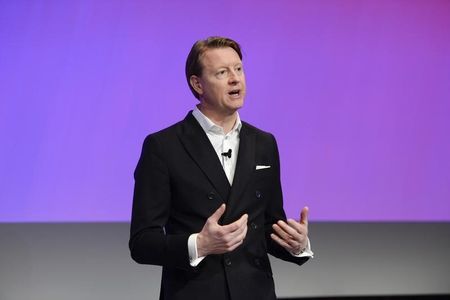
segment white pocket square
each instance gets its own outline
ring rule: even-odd
[[[267,168],[271,168],[271,166],[269,165],[256,165],[256,170],[267,169]]]

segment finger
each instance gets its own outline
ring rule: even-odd
[[[248,214],[244,214],[236,221],[234,222],[236,222],[240,225],[238,226],[243,226],[247,224],[248,218]]]
[[[226,244],[226,251],[232,251],[238,247],[239,245],[243,244],[247,231],[247,225],[242,232],[235,236],[228,242]]]
[[[232,246],[227,249],[229,253],[230,252],[234,250],[242,244],[243,244],[243,240],[241,240],[239,241]]]
[[[287,232],[281,227],[280,228],[279,224],[273,224],[272,228],[273,228],[275,233],[281,238],[286,241],[293,238],[292,235],[291,235]]]
[[[288,225],[292,227],[298,234],[303,235],[307,235],[308,233],[308,229],[306,225],[301,224],[295,220],[290,219],[288,220],[287,221]]]
[[[239,236],[240,239],[243,240],[244,240],[248,231],[248,226],[246,225],[243,230],[241,234]]]
[[[247,226],[248,216],[247,214],[243,214],[240,219],[237,220],[232,223],[225,225],[222,226],[222,228],[225,232],[229,232],[229,233],[237,231]]]
[[[288,221],[288,225],[286,225],[291,227],[289,228],[284,227],[281,229],[283,229],[292,237],[284,241],[287,243],[294,249],[299,249],[303,244],[304,246],[307,236],[307,226],[301,224],[294,220],[290,219]]]
[[[235,239],[244,233],[247,229],[247,224],[245,223],[244,222],[243,226],[236,227],[236,230],[234,227],[239,225],[235,224],[231,224],[224,226],[223,226],[219,229],[222,231],[223,237],[224,238],[228,240],[232,240]],[[242,236],[241,240],[243,238]]]
[[[285,242],[288,244],[289,244],[289,246],[293,249],[299,249],[301,244],[299,241],[294,240],[290,240]]]
[[[301,248],[301,244],[292,240],[286,241],[281,238],[275,234],[272,233],[271,236],[272,240],[273,240],[288,251],[292,253],[297,253],[299,252]]]
[[[235,231],[231,233],[232,235],[236,236],[240,236],[244,234],[244,237],[247,231],[247,227],[248,229],[247,223],[243,223],[242,226],[241,226]]]
[[[306,205],[302,210],[300,216],[300,223],[306,225],[307,227],[308,223],[308,217],[309,209]]]
[[[288,222],[293,222],[295,223],[293,226],[281,220],[277,222],[277,225],[281,227],[282,229],[283,230],[292,237],[298,238],[299,236],[299,231],[297,231],[297,226],[301,225],[299,224],[294,220],[289,220]]]
[[[293,248],[288,244],[281,238],[275,234],[271,233],[273,234],[270,235],[272,239],[273,240],[281,246],[289,251],[293,251]]]
[[[245,226],[242,231],[235,235],[234,236],[234,232],[233,234],[232,243],[238,243],[244,240],[247,232],[247,226]]]
[[[297,249],[304,243],[305,239],[305,235],[298,232],[292,228],[288,225],[281,221],[278,222],[284,226],[285,227],[281,227],[277,224],[274,224],[274,229],[276,233],[285,243],[290,245],[293,249]],[[299,227],[300,225],[296,221],[292,220],[291,221],[296,223]],[[285,230],[285,228],[287,229],[289,230]]]
[[[218,222],[220,218],[223,214],[225,212],[226,206],[227,205],[223,204],[209,217],[209,221],[210,220],[216,223]]]

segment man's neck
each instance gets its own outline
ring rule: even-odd
[[[205,107],[200,104],[197,105],[197,106],[199,110],[215,124],[223,128],[225,134],[226,134],[231,131],[235,124],[237,119],[237,111],[234,112],[230,114],[221,114],[215,111],[209,109]]]

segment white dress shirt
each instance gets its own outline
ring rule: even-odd
[[[236,166],[239,147],[239,133],[242,127],[242,123],[238,113],[237,114],[237,119],[231,131],[225,134],[223,128],[217,125],[207,117],[196,107],[195,108],[192,114],[205,132],[213,147],[222,165],[230,185],[232,185]],[[189,257],[191,266],[197,266],[205,257],[198,257],[196,241],[198,233],[191,234],[188,240],[188,245]],[[308,240],[307,247],[303,252],[297,255],[291,254],[298,257],[313,257],[313,253],[311,250],[309,238]],[[221,154],[231,150],[231,157],[227,157]]]
[[[230,185],[232,185],[233,180],[236,167],[239,145],[239,134],[242,124],[238,113],[237,118],[233,127],[226,135],[223,128],[215,124],[196,107],[194,108],[193,115],[207,135],[222,165]],[[222,153],[228,152],[231,148],[231,157],[224,156]]]

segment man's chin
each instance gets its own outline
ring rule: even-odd
[[[230,101],[229,106],[232,110],[233,109],[237,110],[244,106],[244,101],[241,97],[241,99],[232,99],[232,101]]]
[[[243,103],[239,104],[241,105],[234,105],[230,107],[228,108],[230,109],[228,109],[230,113],[234,113],[236,112],[243,107]]]

